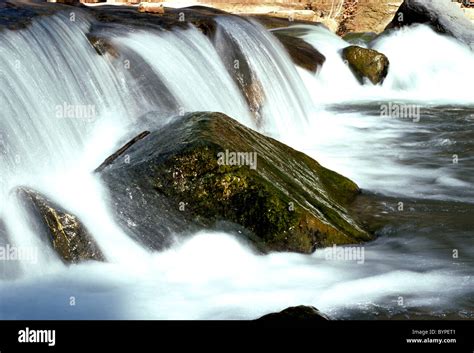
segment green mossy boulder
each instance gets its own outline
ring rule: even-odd
[[[347,63],[357,78],[363,83],[363,78],[368,78],[374,85],[382,83],[388,74],[389,64],[388,58],[383,54],[371,49],[368,49],[357,46],[350,46],[343,49],[342,54],[343,59],[347,61]]]
[[[242,125],[224,114],[207,112],[195,112],[182,117],[176,117],[174,121],[160,130],[152,132],[129,147],[122,157],[114,160],[100,172],[107,185],[119,219],[129,230],[133,237],[153,249],[159,249],[169,244],[173,234],[205,228],[212,228],[221,223],[234,224],[246,230],[245,234],[257,247],[265,251],[290,251],[310,253],[316,248],[340,244],[360,243],[371,239],[370,235],[360,228],[344,209],[359,192],[357,185],[348,179],[319,165],[315,160],[271,138],[262,135]],[[235,165],[232,153],[240,153],[240,165]]]
[[[76,263],[88,260],[104,261],[105,259],[101,251],[93,238],[85,227],[76,216],[58,206],[44,196],[31,189],[22,187],[17,189],[17,193],[30,213],[34,216],[32,224],[39,235],[42,233],[55,251],[65,263]]]

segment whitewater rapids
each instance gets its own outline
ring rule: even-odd
[[[109,205],[104,202],[104,187],[91,173],[140,122],[136,117],[155,109],[166,115],[195,110],[219,110],[255,129],[247,104],[210,40],[194,28],[166,32],[140,31],[125,35],[120,28],[110,31],[110,39],[124,54],[118,61],[108,56],[98,56],[85,37],[93,20],[82,14],[71,24],[66,14],[36,19],[28,29],[0,32],[0,132],[0,199],[0,216],[17,246],[36,246],[42,249],[39,264],[22,263],[19,277],[0,280],[0,319],[249,319],[293,305],[312,305],[335,318],[368,318],[406,314],[472,317],[473,297],[473,246],[463,229],[474,229],[467,220],[451,230],[448,244],[443,231],[418,227],[401,225],[385,232],[379,239],[365,246],[365,260],[362,266],[350,261],[327,261],[323,248],[312,255],[286,254],[258,255],[229,234],[202,232],[162,253],[151,253],[133,243],[114,221]],[[439,104],[457,108],[448,142],[439,141],[441,147],[463,140],[462,151],[470,151],[473,139],[462,139],[461,121],[471,132],[474,101],[472,97],[473,73],[462,69],[458,62],[473,68],[474,55],[468,48],[423,26],[401,30],[376,42],[375,48],[390,57],[392,68],[383,86],[363,86],[357,83],[336,52],[349,44],[321,28],[311,28],[304,38],[328,58],[321,71],[314,75],[296,68],[278,41],[257,24],[237,19],[218,19],[219,29],[235,40],[264,89],[266,99],[261,130],[314,157],[325,165],[352,178],[366,190],[392,195],[473,203],[474,195],[462,191],[474,184],[472,179],[461,180],[472,168],[472,157],[467,156],[457,171],[399,162],[399,156],[414,150],[393,141],[405,141],[408,132],[420,131],[415,151],[437,154],[435,141],[441,125],[432,124],[444,116]],[[50,196],[81,219],[104,250],[110,263],[88,263],[66,267],[37,239],[10,190],[19,185],[27,185]],[[398,120],[382,121],[372,105],[391,100],[416,102],[431,109],[432,119],[428,125],[423,118],[418,125]],[[66,103],[95,107],[91,120],[58,119],[55,108]],[[420,188],[432,177],[448,185],[444,188]],[[464,257],[457,261],[449,256],[455,246],[463,248]],[[421,248],[446,250],[445,256],[435,251],[419,252]],[[124,60],[130,61],[132,69],[125,67]],[[159,94],[149,88],[161,86]],[[73,296],[77,305],[69,305]]]

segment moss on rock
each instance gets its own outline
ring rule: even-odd
[[[381,84],[388,74],[389,64],[388,58],[383,54],[371,49],[368,49],[357,46],[350,46],[343,49],[342,54],[343,59],[346,60],[351,69],[356,77],[362,82],[364,77],[368,78],[373,84]]]
[[[371,239],[370,235],[360,228],[346,212],[345,207],[359,192],[357,185],[348,179],[323,167],[309,157],[271,138],[261,135],[221,113],[199,112],[176,118],[174,122],[138,141],[126,151],[130,163],[115,160],[101,172],[109,187],[118,212],[118,217],[127,225],[137,239],[155,249],[165,247],[170,234],[203,227],[212,227],[220,222],[231,222],[251,232],[250,240],[265,251],[277,250],[310,253],[317,247],[363,242]],[[221,163],[221,153],[255,154],[257,159],[254,165],[243,163]]]
[[[33,190],[23,187],[16,190],[18,194],[31,213],[35,215],[33,224],[41,233],[46,234],[47,240],[55,251],[62,259],[65,263],[76,263],[88,260],[104,261],[105,259],[101,251],[93,238],[89,233],[83,224],[79,221],[77,217],[69,212],[62,209],[44,196]]]

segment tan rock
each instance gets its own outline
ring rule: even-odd
[[[381,33],[390,22],[403,1],[399,0],[379,0],[375,1],[371,0],[345,0],[344,3],[343,10],[337,19],[339,23],[339,27],[337,32],[340,36],[350,32],[370,32]]]
[[[320,22],[324,24],[331,30],[341,35],[351,32],[372,32],[381,33],[391,20],[401,4],[404,0],[318,0],[316,1],[284,0],[203,0],[198,2],[205,6],[209,6],[233,13],[242,14],[264,14],[277,17],[316,22]]]
[[[147,13],[164,14],[165,12],[165,8],[164,10],[163,4],[155,3],[141,2],[138,7],[138,11],[143,13]]]

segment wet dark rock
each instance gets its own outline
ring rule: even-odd
[[[311,322],[323,322],[331,319],[314,307],[310,306],[297,306],[295,307],[290,307],[280,312],[276,313],[271,313],[263,316],[256,320],[269,323],[282,323],[298,321]]]
[[[239,88],[242,93],[258,127],[261,122],[261,115],[260,113],[266,98],[261,83],[249,65],[245,56],[240,49],[238,43],[224,31],[220,31],[218,35],[214,39],[214,45],[231,77]],[[235,65],[236,61],[239,65]]]
[[[58,3],[70,5],[77,5],[81,3],[81,1],[77,0],[56,0],[56,3]]]
[[[295,64],[307,70],[312,72],[316,72],[324,63],[326,59],[324,55],[319,52],[319,51],[309,44],[302,39],[292,35],[288,30],[276,30],[272,32],[279,40],[283,45],[292,59]]]
[[[174,28],[179,28],[186,29],[191,24],[195,26],[211,39],[214,35],[217,26],[214,20],[215,16],[222,15],[235,16],[225,12],[200,6],[181,8],[164,8],[164,13],[157,13],[139,12],[136,7],[130,6],[119,6],[106,5],[98,7],[90,8],[86,9],[90,13],[99,21],[103,23],[115,23],[137,28],[161,30],[170,30]]]
[[[363,78],[367,78],[374,84],[382,83],[388,74],[389,64],[388,58],[383,54],[371,49],[368,49],[357,46],[350,46],[342,49],[342,56],[344,60],[346,60],[354,75],[363,83]]]
[[[43,16],[52,15],[59,11],[63,10],[70,9],[69,5],[57,3],[48,3],[40,1],[24,1],[12,0],[8,1],[0,0],[0,30],[5,29],[14,30],[26,28],[31,23],[32,19],[38,16]]]
[[[112,163],[118,158],[124,154],[128,148],[129,148],[135,143],[149,135],[151,133],[148,131],[143,131],[143,132],[139,134],[132,139],[105,160],[99,167],[95,169],[95,172],[99,172]]]
[[[47,241],[65,263],[76,263],[89,260],[104,261],[104,256],[92,236],[78,218],[74,215],[60,207],[41,194],[29,188],[22,187],[17,189],[17,193],[27,209],[33,217],[33,225],[38,233],[43,235]]]
[[[425,24],[429,26],[439,33],[452,36],[463,42],[474,50],[474,26],[472,23],[455,4],[450,3],[450,1],[412,0],[405,0],[399,8],[392,21],[385,29],[388,30],[414,24]]]
[[[104,38],[101,37],[91,33],[88,33],[86,36],[89,41],[99,55],[106,55],[107,53],[114,57],[118,57],[118,54],[116,49],[111,45],[109,41]]]
[[[255,20],[269,30],[273,29],[289,27],[294,25],[301,24],[315,26],[321,26],[326,27],[322,24],[317,22],[294,19],[279,17],[263,14],[256,14],[252,15],[245,16]]]
[[[160,249],[170,244],[175,233],[213,227],[220,222],[230,222],[249,231],[248,238],[262,251],[292,251],[310,254],[315,248],[337,244],[359,243],[373,238],[351,219],[345,208],[359,192],[358,186],[348,179],[323,167],[309,157],[285,145],[245,127],[222,113],[198,112],[175,118],[172,123],[136,142],[127,149],[128,160],[116,159],[101,171],[101,175],[109,189],[118,220],[126,227],[133,238],[153,249]],[[241,152],[241,162],[238,166],[229,157],[229,152]],[[250,163],[256,152],[255,164]]]
[[[186,21],[179,21],[177,14],[168,13],[168,9],[165,8],[166,14],[160,14],[141,12],[137,11],[137,7],[125,5],[118,6],[114,5],[105,5],[90,7],[83,6],[81,9],[97,19],[97,23],[93,24],[93,27],[97,26],[101,27],[115,25],[122,25],[124,30],[130,30],[131,28],[149,30],[170,30],[175,27],[184,29],[188,27],[189,23]]]
[[[205,7],[206,6],[190,6],[190,7],[174,9],[167,9],[165,15],[171,19],[174,19],[180,21],[184,21],[192,24],[196,27],[205,35],[211,39],[213,39],[217,28],[217,25],[214,19],[217,16],[236,16],[223,11],[218,9]]]

